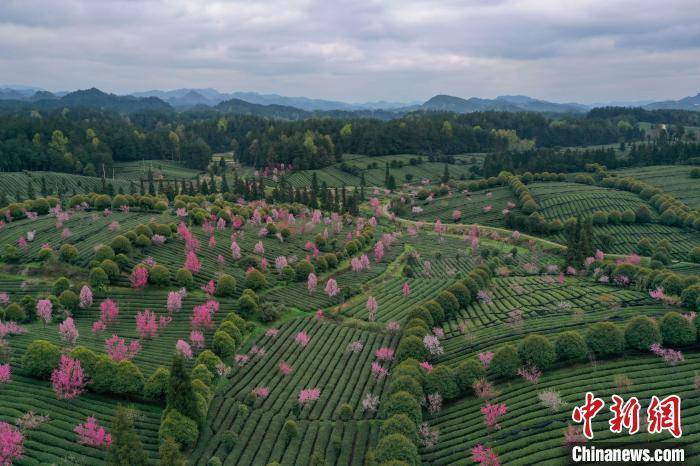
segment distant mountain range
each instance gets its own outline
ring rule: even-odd
[[[94,88],[69,92],[52,92],[27,86],[0,86],[0,108],[25,108],[51,109],[66,107],[86,107],[107,109],[125,113],[147,110],[170,111],[177,110],[215,111],[295,120],[313,117],[369,117],[390,119],[412,111],[443,111],[461,113],[484,111],[520,112],[525,111],[556,114],[588,112],[593,106],[576,103],[557,103],[520,95],[507,95],[489,99],[473,97],[467,99],[443,94],[435,96],[423,103],[370,102],[354,104],[337,101],[299,97],[287,97],[274,94],[261,94],[253,92],[236,92],[225,94],[211,88],[195,89],[186,88],[168,91],[154,90],[126,95],[109,94]],[[675,109],[700,111],[700,94],[682,99],[656,102],[643,101],[626,103],[616,102],[595,105],[636,106],[650,110],[659,109]]]

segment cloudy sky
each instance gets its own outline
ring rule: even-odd
[[[440,92],[462,96],[494,97],[501,94],[525,94],[550,100],[587,102],[676,98],[700,92],[700,0],[631,1],[625,0],[284,0],[0,0],[0,83],[33,85],[56,91],[95,86],[114,93],[185,87],[212,87],[222,91],[257,91],[359,102],[379,99],[398,101],[422,100]]]

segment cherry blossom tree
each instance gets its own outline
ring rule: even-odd
[[[364,411],[374,412],[378,408],[379,402],[379,396],[376,396],[368,392],[365,397],[362,401],[362,406]]]
[[[176,344],[176,351],[178,354],[186,359],[190,359],[194,356],[190,344],[185,341],[186,340],[179,339]]]
[[[52,316],[53,305],[51,301],[47,299],[42,299],[37,301],[36,308],[37,314],[42,321],[43,321],[44,325],[48,324],[51,320]]]
[[[293,369],[289,364],[284,361],[281,361],[278,366],[281,373],[285,376],[287,376],[292,373]]]
[[[381,347],[375,351],[375,356],[378,360],[383,361],[389,361],[394,359],[394,350],[390,348],[386,347]]]
[[[6,364],[0,364],[0,384],[4,384],[10,382],[11,378],[11,374],[12,372],[11,367],[9,363],[4,363]]]
[[[317,279],[316,275],[312,272],[308,275],[307,283],[307,287],[309,294],[314,294],[317,286]]]
[[[437,444],[439,437],[439,430],[436,428],[430,428],[429,423],[421,423],[418,432],[421,445],[427,448],[432,448]]]
[[[85,284],[81,289],[79,294],[80,304],[80,308],[85,309],[89,307],[93,304],[93,295],[92,291],[90,287]]]
[[[296,334],[295,338],[295,342],[302,347],[306,347],[309,343],[310,342],[310,338],[306,332],[302,331]]]
[[[313,388],[309,389],[302,389],[299,393],[298,400],[299,404],[303,407],[309,405],[311,402],[316,401],[320,398],[321,391],[317,388]]]
[[[136,328],[138,333],[142,339],[151,338],[156,336],[158,329],[158,325],[156,321],[156,314],[147,309],[142,312],[138,312],[136,316]]]
[[[507,407],[504,403],[494,404],[488,402],[481,408],[481,412],[484,416],[484,422],[487,428],[491,429],[492,428],[499,429],[501,428],[498,422],[499,418],[503,416],[507,411]]]
[[[104,427],[100,426],[94,416],[89,416],[85,423],[78,425],[74,428],[74,432],[78,435],[78,444],[96,447],[110,448],[112,440],[111,435],[105,431]]]
[[[442,407],[443,397],[438,393],[427,394],[427,404],[428,410],[432,415],[440,411]]]
[[[11,466],[14,460],[19,459],[23,456],[24,450],[24,436],[18,429],[5,422],[0,422],[0,465],[5,466]]]
[[[494,353],[490,351],[485,351],[487,352],[482,352],[478,354],[478,358],[484,367],[484,368],[488,368],[494,355]]]
[[[135,289],[142,289],[147,285],[148,281],[148,270],[143,266],[136,266],[132,271],[130,278],[131,287]]]
[[[167,298],[167,309],[169,313],[177,312],[181,310],[182,306],[182,301],[186,294],[187,293],[185,287],[177,291],[169,291]]]
[[[70,346],[74,346],[79,336],[79,333],[75,325],[72,317],[67,317],[65,321],[59,324],[59,332],[63,341],[64,341]]]
[[[205,329],[213,327],[212,312],[212,308],[204,304],[200,304],[202,305],[195,306],[193,310],[193,315],[191,319],[191,325],[196,329]]]
[[[376,314],[378,307],[377,299],[372,296],[369,296],[366,305],[366,307],[369,313],[368,320],[371,321],[375,321],[376,319]]]
[[[404,297],[404,298],[408,298],[410,294],[410,287],[408,283],[409,282],[404,282],[403,286],[402,287],[402,293]]]
[[[103,322],[106,324],[113,322],[118,316],[119,312],[119,308],[116,302],[110,299],[106,299],[100,304],[101,320]]]
[[[75,398],[84,392],[87,381],[84,374],[80,361],[71,357],[66,355],[62,355],[58,367],[52,372],[51,379],[52,387],[58,398],[66,400]]]
[[[330,278],[327,282],[325,287],[325,291],[328,296],[332,298],[333,297],[337,295],[340,291],[340,289],[337,284],[336,280],[332,278]]]
[[[237,260],[241,258],[241,250],[239,246],[235,240],[233,240],[230,247],[233,259]]]
[[[115,334],[109,339],[105,340],[105,349],[110,358],[116,361],[129,360],[133,359],[140,350],[140,344],[138,340],[131,341],[127,347],[124,338],[120,338]]]
[[[204,348],[204,335],[201,331],[197,330],[192,330],[189,337],[191,344],[192,347],[199,349]]]
[[[472,455],[472,461],[479,464],[481,466],[501,466],[500,460],[498,456],[491,447],[485,447],[481,444],[477,444],[471,451]]]
[[[187,252],[186,257],[184,264],[184,268],[193,274],[197,274],[201,268],[201,264],[195,252],[191,250]]]

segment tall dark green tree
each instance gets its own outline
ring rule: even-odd
[[[200,416],[190,374],[185,366],[184,359],[180,356],[175,356],[171,368],[166,397],[167,409],[175,409],[185,416],[189,417],[199,423],[201,422]]]
[[[449,180],[449,171],[448,164],[444,164],[444,169],[442,177],[442,183],[447,183]]]
[[[111,433],[112,439],[112,443],[108,451],[106,462],[107,466],[139,466],[147,464],[147,456],[144,450],[141,442],[134,428],[132,420],[126,408],[120,405],[116,411],[116,415],[112,423]]]

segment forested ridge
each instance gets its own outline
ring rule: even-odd
[[[480,112],[465,114],[434,112],[416,112],[389,121],[367,118],[314,118],[298,121],[279,120],[247,115],[232,115],[209,109],[201,109],[179,113],[152,110],[121,114],[112,110],[78,107],[50,110],[6,110],[0,116],[0,171],[47,170],[98,175],[105,169],[109,170],[114,162],[148,159],[176,160],[191,168],[205,168],[212,153],[233,150],[241,163],[260,167],[283,163],[298,169],[320,168],[340,161],[344,153],[379,155],[408,153],[423,154],[453,154],[473,152],[490,152],[597,145],[642,140],[645,134],[636,124],[635,112],[591,111],[587,116],[569,116],[553,119],[541,114],[525,112]],[[644,111],[644,115],[656,113]]]

